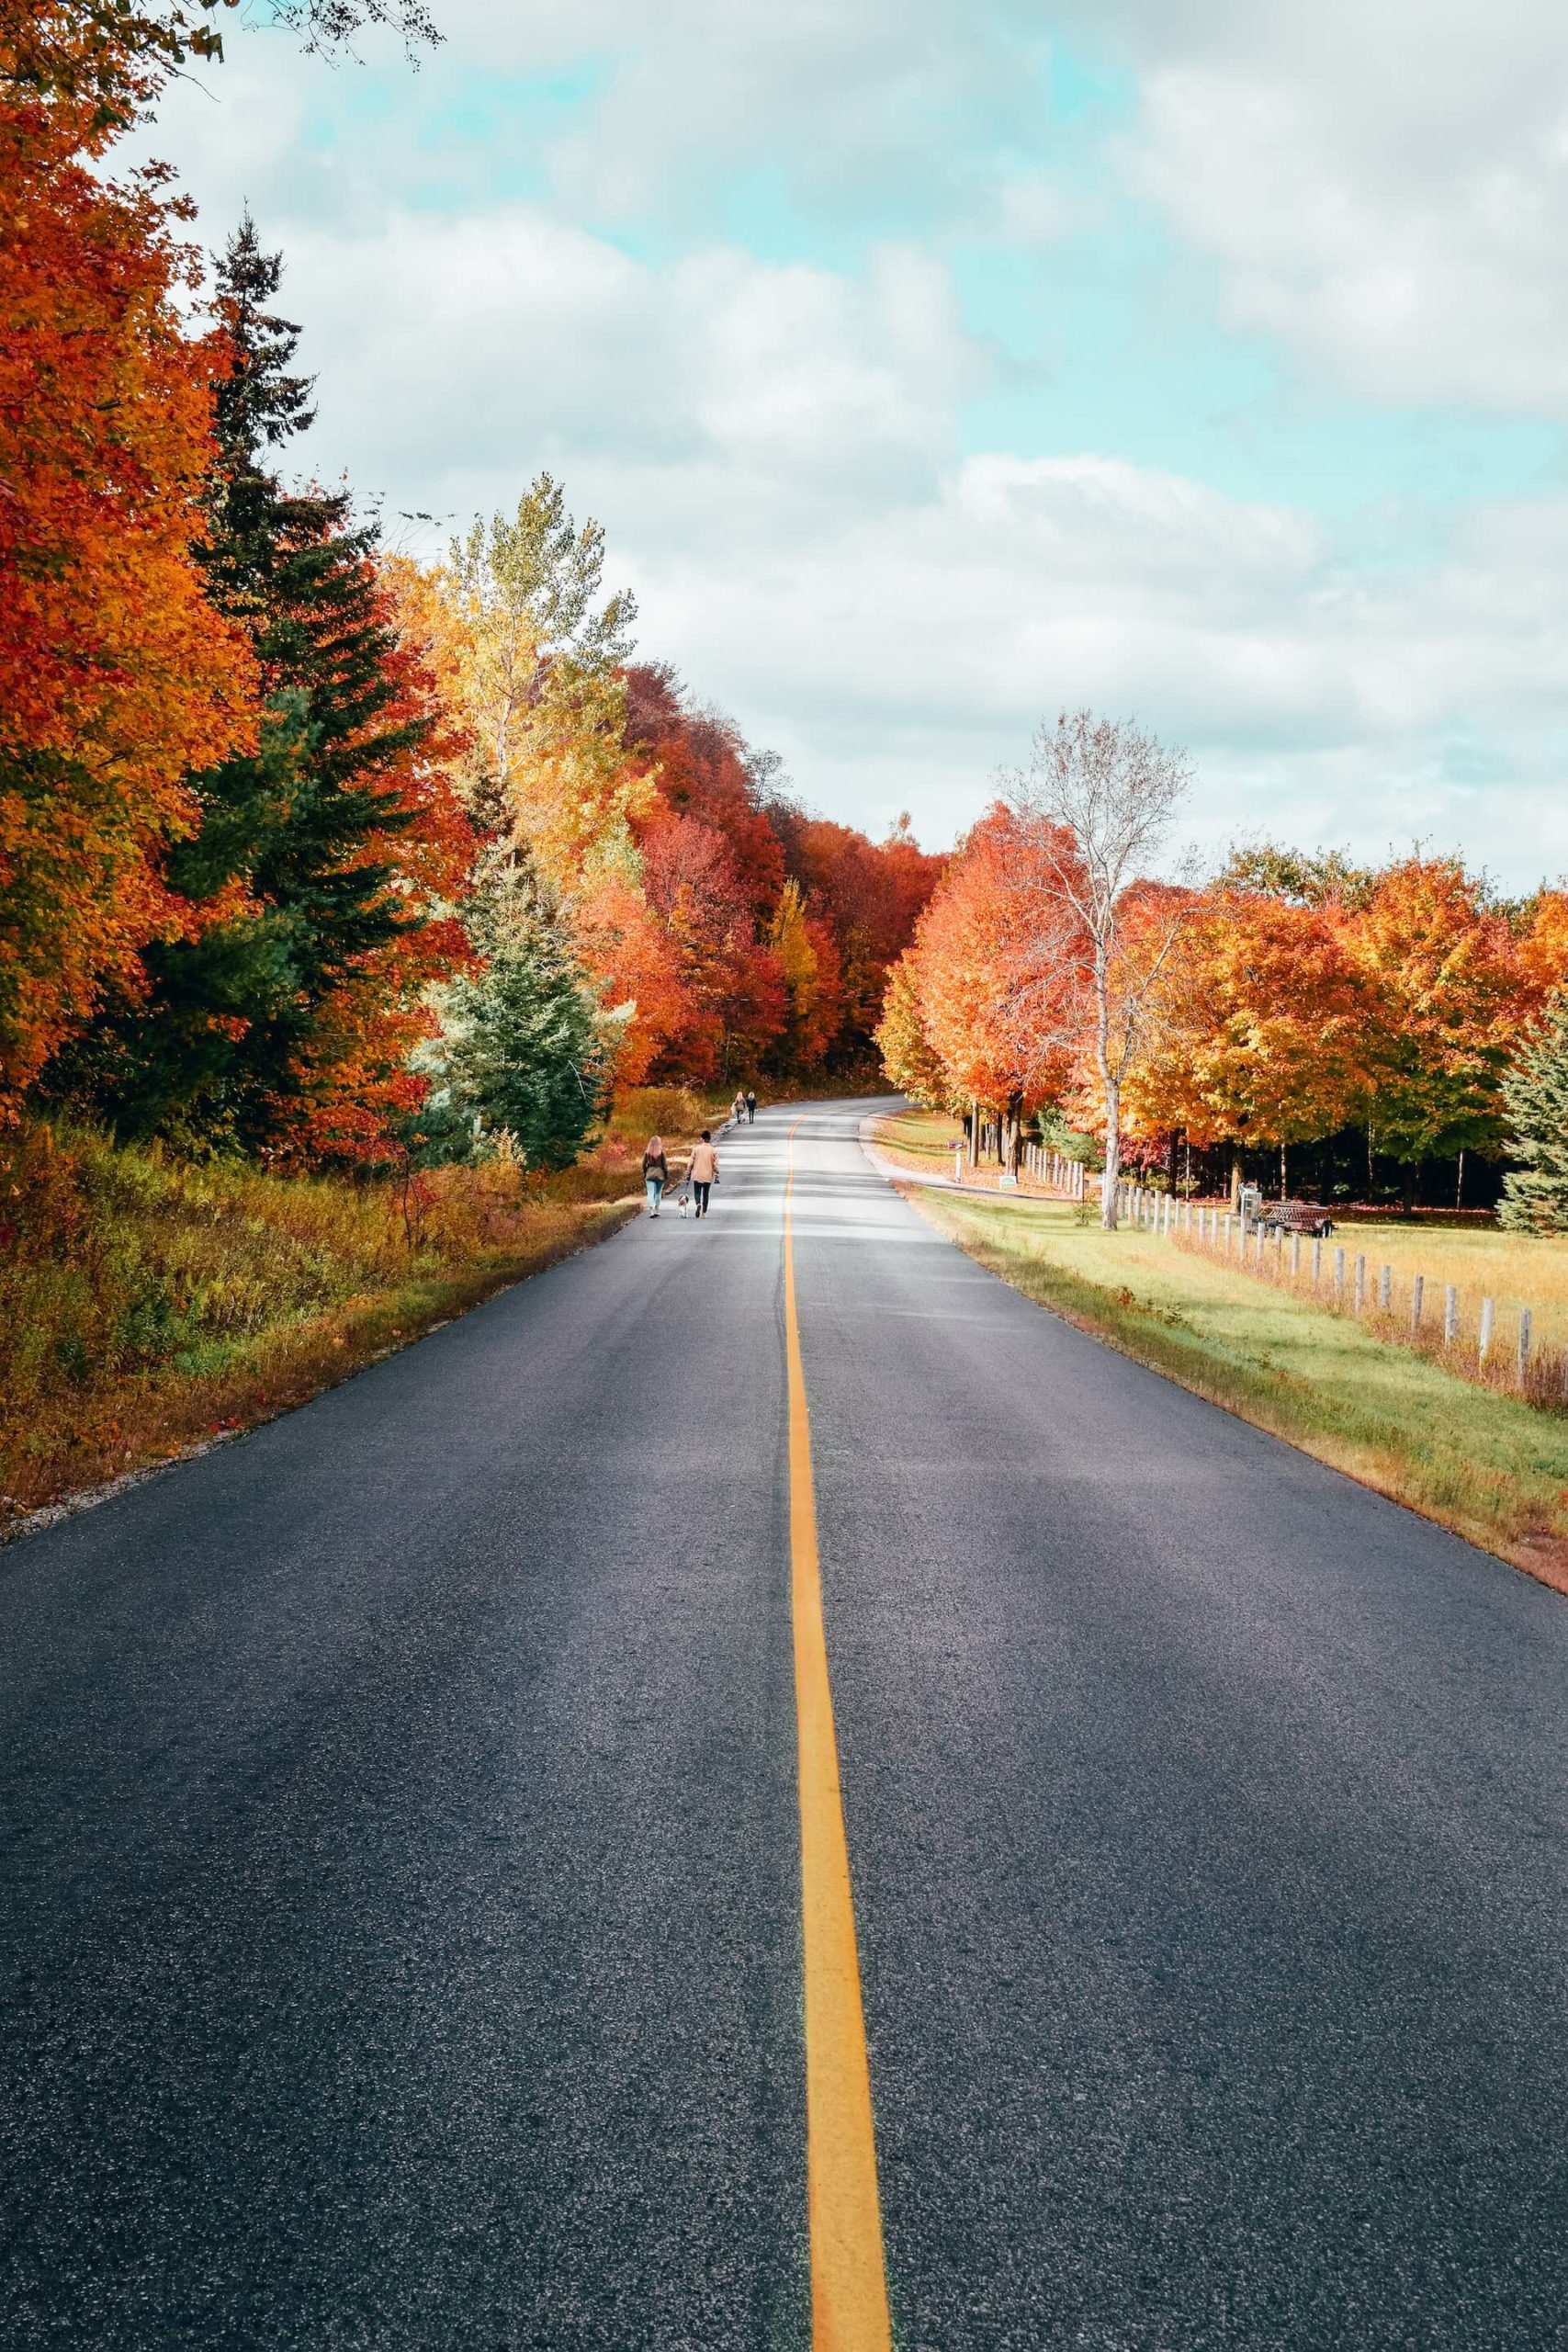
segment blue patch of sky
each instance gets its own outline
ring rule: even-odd
[[[501,203],[544,199],[548,194],[547,161],[551,141],[604,87],[609,72],[604,61],[585,61],[573,67],[543,74],[477,74],[469,69],[444,73],[438,61],[411,85],[406,68],[389,67],[344,78],[311,113],[305,130],[306,143],[318,153],[349,156],[359,141],[374,154],[390,127],[400,134],[399,200],[411,210],[441,213]]]
[[[1554,487],[1564,456],[1556,428],[1528,419],[1393,411],[1335,397],[1261,340],[1226,328],[1219,278],[1201,258],[1169,243],[1156,214],[1129,196],[1120,178],[1115,142],[1136,113],[1133,76],[1084,50],[1052,44],[1013,107],[1005,149],[984,103],[969,120],[936,120],[896,142],[908,153],[929,141],[930,172],[859,178],[766,153],[716,185],[693,184],[638,219],[581,222],[633,260],[656,268],[716,235],[777,266],[797,262],[855,277],[880,243],[919,243],[950,263],[965,326],[993,355],[986,382],[963,406],[960,447],[1027,456],[1093,453],[1191,475],[1231,495],[1302,505],[1334,521],[1391,501],[1446,503]],[[551,141],[600,96],[615,69],[603,56],[547,74],[499,75],[431,66],[412,87],[401,65],[336,76],[310,114],[303,142],[318,164],[344,164],[359,138],[379,145],[389,123],[402,124],[407,168],[400,198],[418,210],[455,210],[476,202],[548,201]],[[1063,232],[1010,240],[997,199],[1006,175],[1043,175],[1060,207]]]
[[[960,438],[966,453],[1000,450],[1022,457],[1092,453],[1192,476],[1234,497],[1302,505],[1331,520],[1351,517],[1382,499],[1455,503],[1540,491],[1561,467],[1561,435],[1542,421],[1377,407],[1340,397],[1287,368],[1263,341],[1225,329],[1206,271],[1134,228],[1032,254],[969,252],[953,257],[964,322],[996,355],[987,383],[964,404]]]

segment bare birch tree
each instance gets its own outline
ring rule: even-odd
[[[1100,719],[1082,709],[1036,731],[1029,767],[1010,781],[1011,804],[1037,828],[1043,924],[1052,939],[1061,936],[1063,913],[1069,915],[1081,936],[1082,1016],[1091,1031],[1107,1124],[1101,1226],[1116,1228],[1122,1091],[1145,1037],[1153,991],[1186,915],[1180,899],[1163,899],[1152,912],[1143,908],[1134,940],[1128,893],[1158,855],[1192,780],[1187,754],[1166,747],[1130,722]]]

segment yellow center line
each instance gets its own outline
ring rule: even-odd
[[[794,1274],[792,1204],[797,1120],[790,1130],[784,1225],[784,1279],[789,1430],[792,1607],[797,1720],[803,1905],[808,2195],[814,2352],[891,2352],[871,2094],[849,1863],[824,1630],[808,1419]]]

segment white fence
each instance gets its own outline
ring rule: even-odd
[[[1085,1196],[1086,1172],[1084,1165],[1043,1146],[1027,1144],[1023,1149],[1023,1163],[1027,1171],[1038,1181],[1054,1186],[1073,1200],[1081,1201]]]
[[[1233,1267],[1287,1286],[1327,1309],[1362,1319],[1382,1338],[1412,1344],[1465,1376],[1514,1390],[1538,1405],[1568,1405],[1568,1348],[1542,1349],[1534,1340],[1536,1318],[1529,1306],[1519,1308],[1514,1328],[1499,1331],[1495,1300],[1483,1296],[1473,1320],[1467,1318],[1457,1285],[1431,1283],[1418,1272],[1399,1284],[1390,1263],[1379,1265],[1371,1290],[1368,1258],[1339,1242],[1286,1231],[1242,1213],[1183,1200],[1126,1182],[1117,1187],[1117,1219],[1206,1253]]]

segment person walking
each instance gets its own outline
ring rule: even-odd
[[[734,1124],[738,1125],[743,1123],[745,1117],[746,1104],[744,1093],[738,1090],[731,1106],[731,1117]]]
[[[748,1124],[754,1124],[757,1102],[755,1091],[748,1088],[745,1097],[745,1102]]]
[[[693,1148],[688,1173],[696,1218],[702,1219],[708,1214],[710,1188],[718,1178],[718,1159],[708,1130],[703,1130],[699,1140]]]
[[[650,1136],[642,1159],[642,1171],[648,1193],[650,1216],[658,1217],[663,1191],[669,1181],[669,1166],[661,1137],[656,1134]]]

